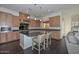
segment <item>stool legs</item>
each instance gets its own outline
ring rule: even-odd
[[[46,39],[46,48],[48,48],[48,39]]]
[[[49,45],[51,45],[51,39],[50,37]]]
[[[38,52],[40,55],[40,42],[38,45],[38,50],[39,48]]]
[[[33,46],[33,40],[32,43],[32,51],[34,49]]]
[[[43,48],[45,51],[45,41],[44,39],[44,44]]]

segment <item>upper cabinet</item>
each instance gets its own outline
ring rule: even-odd
[[[6,16],[6,24],[5,22],[6,26],[12,27],[13,23],[12,25],[12,15],[7,13]]]
[[[19,16],[20,22],[24,22],[22,21],[27,20],[27,17],[31,15],[25,13],[19,12]]]
[[[40,27],[41,22],[39,21],[41,20],[30,20],[29,23],[29,27]]]
[[[19,27],[19,16],[15,16],[11,14],[3,12],[0,12],[0,24],[1,28],[3,26],[15,27]]]
[[[19,27],[20,25],[20,21],[18,16],[13,16],[12,21],[12,25],[13,23],[12,27]]]
[[[50,17],[49,24],[50,22],[50,27],[60,27],[60,16],[56,16],[54,17]]]
[[[5,25],[6,21],[6,13],[0,12],[0,26],[5,26],[6,24]]]

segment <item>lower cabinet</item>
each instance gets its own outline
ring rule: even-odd
[[[10,32],[6,33],[0,33],[0,43],[4,43],[16,40],[20,39],[20,35],[19,32]]]
[[[17,40],[20,39],[20,35],[19,32],[12,32],[12,36],[13,40]]]
[[[60,31],[52,31],[52,38],[55,39],[59,40],[60,38]]]
[[[0,43],[4,43],[7,42],[6,35],[6,33],[0,33]]]
[[[7,42],[12,41],[13,41],[13,39],[12,34],[13,36],[12,32],[8,32],[7,34],[6,32],[6,38]]]

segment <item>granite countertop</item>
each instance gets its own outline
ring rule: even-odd
[[[54,29],[49,30],[47,29],[31,29],[26,31],[22,31],[19,33],[21,33],[28,36],[37,36],[48,32],[57,31],[61,31],[57,29],[56,30]]]
[[[12,32],[22,32],[33,31],[60,31],[60,29],[30,29],[26,30],[17,30],[5,31],[0,31],[0,33]]]
[[[37,36],[43,34],[47,32],[58,31],[60,31],[60,29],[30,29],[28,30],[17,30],[5,31],[0,31],[0,33],[4,33],[13,32],[18,32],[22,34],[26,35],[30,37]]]
[[[19,33],[26,35],[30,37],[37,36],[43,34],[43,32],[39,32],[38,30],[38,32],[32,31],[33,32],[29,31],[26,31],[22,32]]]

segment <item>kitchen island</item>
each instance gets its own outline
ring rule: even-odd
[[[36,36],[43,34],[42,32],[34,31],[22,31],[24,32],[20,32],[20,46],[24,49],[26,49],[32,46],[32,39],[35,35]]]

